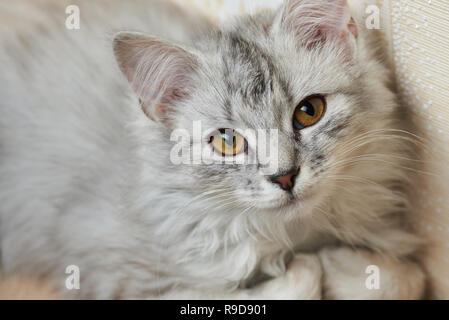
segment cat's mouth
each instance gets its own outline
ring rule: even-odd
[[[309,206],[309,203],[316,201],[316,192],[314,192],[315,188],[309,188],[301,190],[293,190],[290,192],[285,192],[274,198],[268,199],[261,199],[257,202],[257,206],[261,209],[275,210],[279,210],[279,209],[288,211],[292,210],[303,209]]]
[[[300,200],[299,198],[295,197],[290,197],[285,203],[281,205],[281,208],[290,208],[295,207],[299,204]]]
[[[305,204],[313,200],[314,198],[314,194],[313,190],[309,188],[309,189],[298,192],[293,192],[288,194],[288,195],[285,199],[280,205],[279,207],[282,208],[289,209],[293,208],[304,207]]]
[[[279,208],[286,208],[284,209],[299,207],[297,206],[302,206],[312,198],[312,194],[308,192],[302,192],[297,194],[293,193],[288,194],[288,196],[279,204]]]

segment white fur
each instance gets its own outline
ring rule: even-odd
[[[395,97],[386,86],[389,75],[385,67],[374,59],[365,34],[360,35],[356,55],[364,63],[350,70],[336,64],[334,58],[340,51],[325,46],[326,54],[318,57],[297,54],[295,36],[272,37],[274,46],[279,49],[278,60],[291,62],[283,66],[298,93],[336,90],[351,84],[351,75],[372,74],[364,79],[369,92],[365,102],[379,107],[360,118],[366,136],[351,135],[333,150],[333,166],[320,181],[315,179],[306,164],[296,184],[298,193],[310,189],[313,196],[296,207],[285,209],[275,206],[285,201],[283,193],[260,176],[256,176],[264,191],[260,198],[249,200],[247,195],[227,187],[226,180],[204,189],[188,166],[177,172],[168,162],[170,146],[164,139],[167,128],[163,123],[150,121],[140,109],[138,100],[116,65],[109,40],[100,41],[108,30],[150,30],[153,35],[194,47],[193,34],[178,34],[179,30],[189,30],[193,19],[172,18],[163,4],[144,11],[140,2],[107,5],[82,3],[80,12],[85,12],[80,31],[69,31],[47,20],[63,11],[64,3],[60,1],[45,13],[36,5],[32,21],[26,23],[27,11],[3,11],[3,15],[24,21],[30,29],[17,25],[12,33],[0,33],[0,63],[3,67],[0,77],[0,203],[2,266],[6,273],[19,270],[52,278],[66,297],[101,298],[320,298],[321,277],[324,273],[329,297],[352,298],[364,297],[419,298],[423,289],[421,271],[408,261],[420,242],[398,221],[387,218],[394,210],[409,211],[406,194],[390,192],[392,181],[413,181],[409,172],[400,168],[406,163],[391,154],[409,155],[408,135],[400,136],[402,128],[390,115],[396,106]],[[382,289],[391,293],[372,296],[360,286],[360,275],[338,269],[326,256],[349,257],[348,249],[320,252],[321,265],[315,253],[327,245],[366,247],[386,255],[391,279],[411,267],[418,280],[415,286],[411,277],[402,277],[400,282],[391,282]],[[332,106],[318,126],[303,131],[304,142],[317,138],[325,120],[349,111],[348,106],[358,104],[342,94],[334,94],[327,101]],[[212,95],[208,86],[198,88],[185,107],[185,116],[177,120],[176,126],[188,128],[196,106],[206,106]],[[72,263],[81,268],[81,289],[76,291],[64,290],[65,267]],[[337,167],[337,161],[373,153],[383,162],[360,162],[348,168]],[[202,72],[218,75],[220,70],[214,68],[218,55],[205,52],[203,59],[211,68]],[[303,82],[292,75],[316,74],[316,81]],[[26,36],[40,31],[52,33],[36,41]],[[383,261],[369,256],[354,267]],[[312,251],[312,255],[300,255],[287,264],[294,251]],[[274,278],[260,284],[255,280],[261,274]],[[323,70],[309,69],[318,63],[323,66]],[[211,77],[209,84],[215,83],[217,77]],[[281,159],[280,165],[287,163],[289,159]]]

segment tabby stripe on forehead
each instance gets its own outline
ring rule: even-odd
[[[250,74],[252,77],[251,81],[245,89],[241,90],[244,97],[246,99],[252,98],[256,100],[260,99],[262,95],[266,92],[267,88],[273,91],[272,79],[271,79],[274,73],[274,67],[266,53],[255,43],[249,42],[238,35],[232,32],[229,37],[231,46],[231,54],[233,59],[237,60],[241,60],[245,63],[247,67],[252,67]]]
[[[228,35],[221,38],[228,50],[228,55],[222,56],[223,72],[225,87],[229,95],[232,96],[236,93],[240,93],[245,105],[255,110],[262,101],[262,99],[268,95],[279,98],[279,93],[285,100],[281,103],[294,104],[294,100],[288,81],[284,79],[273,61],[273,58],[259,45],[235,33],[229,33]],[[223,107],[225,112],[224,116],[228,119],[233,119],[232,106],[228,99]],[[266,101],[267,104],[276,104],[282,101],[276,100],[272,101]],[[239,65],[244,67],[245,74],[241,74],[242,70],[238,68]],[[275,94],[275,90],[280,91]]]

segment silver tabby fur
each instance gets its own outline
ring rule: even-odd
[[[0,4],[0,174],[1,263],[3,271],[29,273],[54,280],[64,297],[73,298],[385,298],[421,298],[425,275],[413,260],[420,243],[410,225],[411,208],[408,190],[414,185],[413,162],[418,153],[409,132],[413,130],[405,110],[399,106],[392,89],[391,74],[382,60],[377,31],[365,29],[361,2],[350,5],[359,36],[349,40],[350,54],[333,40],[314,46],[303,45],[304,35],[287,22],[286,11],[291,10],[304,22],[312,1],[290,1],[276,11],[241,17],[216,28],[198,16],[183,12],[163,1],[45,1],[17,1]],[[268,180],[259,166],[213,165],[174,165],[170,163],[170,132],[176,128],[191,129],[193,120],[201,120],[203,127],[220,128],[280,129],[279,170],[300,167],[293,192],[297,201],[289,202],[287,193]],[[187,95],[169,106],[174,110],[169,121],[153,121],[142,111],[138,97],[122,73],[128,63],[119,56],[127,44],[123,39],[134,34],[118,34],[113,46],[113,33],[126,30],[143,32],[178,45],[197,58]],[[295,106],[307,96],[318,93],[327,96],[327,112],[317,124],[296,134],[291,123]],[[74,31],[63,28],[64,9],[68,3],[81,6],[81,29]],[[366,265],[377,264],[382,271],[381,290],[369,291],[364,286]],[[73,264],[81,268],[81,289],[69,291],[64,286],[66,266]],[[346,1],[313,1],[314,5],[341,8]],[[165,62],[160,55],[140,63],[148,67]],[[156,88],[153,83],[143,83],[146,89]]]

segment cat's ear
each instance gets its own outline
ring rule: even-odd
[[[287,0],[282,9],[281,14],[281,24],[290,31],[294,32],[301,44],[309,48],[321,45],[326,42],[333,42],[337,45],[341,46],[348,58],[352,57],[352,40],[357,38],[358,35],[357,28],[351,16],[347,0]]]
[[[169,113],[173,112],[173,105],[187,95],[192,88],[192,77],[197,67],[197,60],[194,54],[181,47],[143,34],[131,32],[120,32],[115,37],[113,43],[113,47],[116,59],[120,68],[130,83],[132,87],[138,96],[143,110],[148,117],[156,121],[162,121],[166,119]]]

